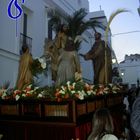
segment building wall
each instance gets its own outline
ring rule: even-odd
[[[134,55],[129,55],[131,56],[126,56],[124,61],[119,64],[120,70],[122,74],[122,78],[123,82],[124,83],[128,84],[130,88],[131,87],[135,85],[136,87],[137,85],[137,80],[140,80],[140,58],[138,56]],[[135,56],[137,57],[134,57]]]
[[[19,58],[18,53],[18,44],[17,46],[18,41],[18,37],[16,35],[16,22],[10,18],[8,16],[7,11],[7,7],[9,0],[5,0],[1,2],[0,7],[0,30],[1,34],[0,41],[0,67],[1,65],[0,72],[0,85],[9,80],[12,87],[15,83],[16,78],[17,76],[18,62]],[[12,10],[14,13],[13,9]]]
[[[7,11],[7,7],[9,0],[4,0],[0,5],[0,30],[1,34],[0,41],[0,48],[4,50],[9,50],[7,51],[17,53],[17,46],[16,41],[17,43],[16,32],[16,22],[8,17]]]

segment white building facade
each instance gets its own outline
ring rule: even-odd
[[[119,65],[122,77],[123,83],[128,84],[129,88],[133,87],[137,87],[140,80],[140,54],[136,54],[132,55],[132,53],[130,56],[126,55],[124,61],[120,62],[120,64]]]
[[[1,65],[0,72],[0,85],[1,85],[6,81],[10,81],[10,86],[13,87],[15,86],[18,73],[18,67],[20,55],[21,46],[24,42],[26,37],[26,43],[30,46],[30,50],[33,56],[33,58],[42,56],[44,49],[44,42],[45,38],[48,38],[48,10],[49,8],[53,8],[59,11],[62,15],[62,18],[64,14],[70,15],[75,11],[81,8],[85,8],[88,12],[89,10],[89,4],[88,0],[40,0],[36,1],[32,0],[24,0],[24,4],[20,0],[18,4],[22,9],[22,13],[20,17],[16,19],[12,19],[8,14],[8,10],[7,10],[10,3],[10,0],[5,0],[0,2],[0,29],[1,33],[0,42],[0,67]],[[93,31],[89,30],[84,33],[83,36],[85,36],[88,42],[84,42],[81,44],[81,48],[80,53],[85,53],[91,48],[94,41],[93,35]],[[84,60],[80,59],[81,62],[82,72],[84,78],[92,81],[93,79],[93,73],[92,64],[89,62],[85,62]],[[92,18],[96,18],[97,19],[102,20],[105,25],[107,24],[107,21],[103,11],[98,11],[100,12],[93,13],[89,13],[89,15],[86,20],[88,20]],[[11,8],[11,12],[15,17],[19,10],[14,4],[13,4]],[[51,83],[51,78],[46,78],[46,85],[50,83]],[[100,32],[104,34],[104,30],[96,29]],[[110,38],[108,42],[111,42]],[[87,69],[88,66],[88,71]]]

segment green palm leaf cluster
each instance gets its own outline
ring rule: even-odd
[[[53,9],[49,9],[48,14],[51,18],[50,19],[48,23],[50,25],[48,25],[50,29],[51,27],[54,31],[58,32],[59,30],[59,28],[61,24],[61,19],[59,13],[57,12]]]
[[[73,15],[68,17],[67,20],[69,28],[69,35],[73,37],[74,38],[78,35],[80,35],[85,31],[90,28],[93,28],[95,31],[95,27],[99,27],[103,29],[105,29],[104,25],[100,22],[96,20],[90,20],[86,21],[85,18],[87,15],[88,14],[84,8],[81,8],[81,9],[73,13]]]

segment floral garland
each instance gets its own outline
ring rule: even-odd
[[[51,87],[46,87],[42,88],[34,86],[32,84],[28,86],[23,90],[13,89],[8,89],[0,88],[0,99],[6,100],[7,99],[13,99],[17,101],[20,99],[27,98],[35,99],[46,98],[44,99],[51,98],[49,99],[60,101],[66,99],[76,99],[83,100],[86,98],[94,96],[97,96],[111,94],[115,94],[119,93],[122,89],[123,87],[119,85],[110,84],[106,85],[91,85],[87,83],[85,83],[81,81],[73,82],[69,81],[64,85],[60,86],[59,88]]]
[[[110,94],[116,94],[122,90],[122,86],[118,85],[111,84],[105,85],[100,85],[102,84],[96,85],[91,85],[87,83],[81,82],[83,81],[76,82],[72,82],[68,81],[65,85],[63,85],[59,88],[57,88],[55,94],[55,98],[59,101],[63,99],[64,97],[64,99],[71,98],[76,98],[81,100],[85,100],[84,99],[92,96],[96,96]]]

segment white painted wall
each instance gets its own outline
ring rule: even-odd
[[[10,81],[11,83],[10,87],[14,87],[16,82],[18,71],[19,56],[20,44],[20,35],[23,31],[22,26],[23,26],[22,21],[23,23],[23,16],[22,16],[16,21],[8,17],[7,12],[7,7],[9,3],[9,0],[3,0],[5,1],[1,1],[0,8],[0,29],[1,33],[0,40],[0,67],[1,65],[0,74],[0,85],[1,85],[6,81]],[[31,1],[25,1],[25,3],[21,6],[23,6],[23,10],[28,14],[28,22],[27,35],[31,37],[32,39],[32,53],[33,57],[39,56],[37,57],[39,57],[43,54],[44,46],[44,40],[47,35],[47,19],[46,21],[47,16],[47,12],[45,7],[46,5],[43,0],[38,1],[34,2],[34,0],[29,0]],[[15,12],[15,8],[13,5],[12,9],[13,13]],[[48,83],[45,80],[46,84]],[[17,23],[17,27],[16,29],[16,25]]]
[[[7,51],[0,49],[0,85],[2,85],[5,83],[3,82],[10,81],[10,87],[13,87],[15,85],[18,71],[18,64],[19,56],[13,53],[11,53]]]
[[[18,39],[18,32],[16,36],[16,21],[8,17],[7,11],[7,7],[9,2],[9,0],[3,0],[5,1],[1,1],[0,8],[0,33],[1,31],[0,40],[0,67],[1,65],[0,72],[0,85],[1,85],[6,81],[10,81],[10,85],[12,88],[14,84],[15,85],[17,75],[18,65],[19,56],[18,55],[18,45],[17,45],[19,40]],[[19,27],[17,24],[17,31]],[[12,9],[14,15],[14,9]]]
[[[16,22],[8,17],[7,11],[7,7],[9,0],[4,0],[0,5],[0,30],[1,34],[0,39],[0,48],[5,49],[3,50],[7,50],[11,52],[17,53],[16,36]]]
[[[137,80],[139,79],[140,81],[140,60],[136,61],[135,60],[131,61],[132,60],[128,60],[124,61],[124,62],[119,64],[120,69],[121,73],[125,74],[123,75],[122,76],[123,83],[125,83],[129,85],[130,88],[132,84],[138,85],[137,84]]]

